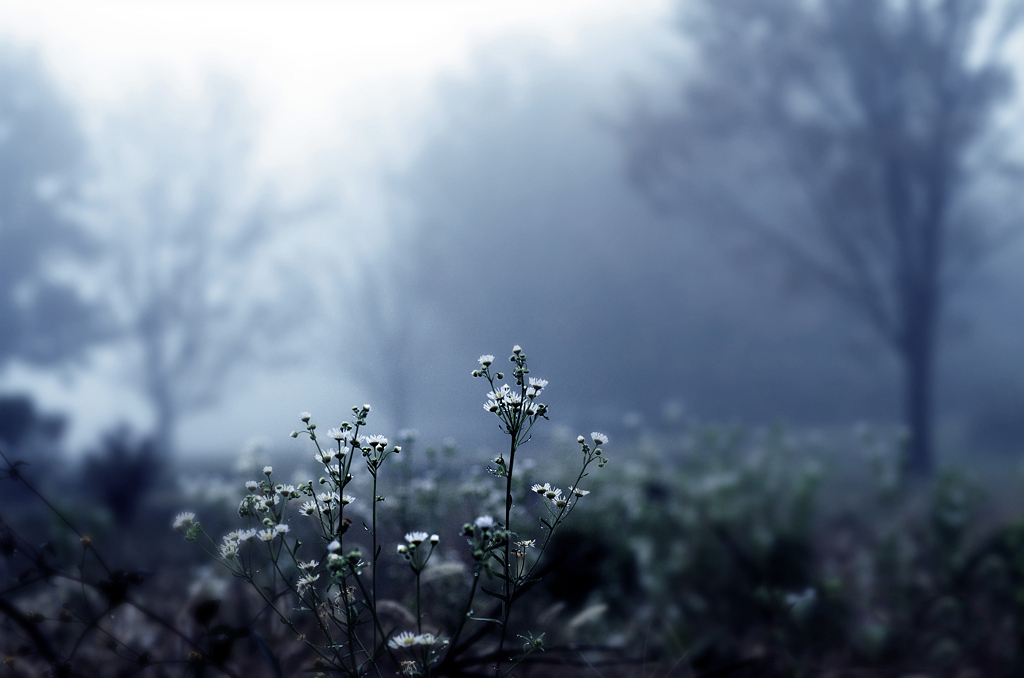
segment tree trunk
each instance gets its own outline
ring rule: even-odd
[[[904,421],[910,436],[905,463],[907,472],[911,477],[924,478],[930,475],[934,466],[932,439],[933,408],[932,403],[934,375],[934,356],[935,338],[932,309],[926,307],[931,304],[922,304],[923,308],[917,308],[907,316],[907,329],[901,357],[904,369]]]
[[[176,452],[176,435],[177,413],[169,389],[165,386],[154,390],[151,394],[151,398],[155,412],[154,441],[154,448],[160,458],[165,460],[173,457]]]

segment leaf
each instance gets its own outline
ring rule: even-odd
[[[499,619],[490,618],[476,617],[469,615],[467,615],[470,620],[494,623],[500,626],[503,624]]]
[[[482,591],[503,602],[508,602],[504,594],[490,590],[485,587],[481,587]]]

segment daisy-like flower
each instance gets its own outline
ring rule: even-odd
[[[282,535],[286,534],[290,531],[290,527],[286,524],[282,523],[274,526],[274,531],[278,534]]]
[[[503,384],[501,387],[494,391],[488,392],[486,396],[487,398],[492,399],[500,403],[504,401],[511,393],[511,387],[507,384]]]
[[[519,546],[523,549],[530,548],[534,548],[536,541],[534,540],[526,540],[517,542],[518,546]]]
[[[310,572],[316,568],[319,563],[320,562],[313,560],[309,561],[304,561],[299,563],[298,567],[304,571]]]
[[[233,560],[237,556],[238,548],[237,542],[230,541],[220,546],[220,552],[222,557],[227,560]]]
[[[241,532],[236,530],[231,532],[230,532],[222,537],[222,541],[226,543],[229,542],[238,542],[241,538]]]
[[[592,432],[591,437],[593,441],[596,446],[602,445],[607,443],[609,439],[607,435],[599,432]]]
[[[493,518],[489,515],[481,515],[474,521],[474,525],[478,528],[485,529],[489,529],[495,527],[495,522]]]
[[[311,414],[308,412],[301,412],[300,415],[300,419],[304,422],[302,423],[307,423],[309,422],[311,418]]]
[[[569,490],[571,493],[578,497],[583,497],[589,494],[590,491],[585,490],[575,487],[570,487]]]
[[[317,498],[324,507],[329,509],[338,503],[338,494],[335,492],[322,492]]]
[[[381,435],[372,435],[365,438],[365,443],[371,447],[376,447],[382,450],[387,446],[388,440],[385,436]]]
[[[173,529],[180,531],[185,531],[193,525],[195,521],[195,512],[182,512],[177,515],[173,523]]]
[[[388,641],[388,645],[393,649],[408,648],[412,647],[418,644],[418,636],[410,632],[404,632],[395,636]]]
[[[298,580],[296,587],[298,593],[301,594],[307,589],[313,586],[316,580],[321,576],[318,574],[316,575],[305,575]]]
[[[325,465],[329,464],[333,460],[334,454],[334,450],[324,450],[321,452],[314,453],[314,459],[319,462]]]
[[[307,501],[302,504],[299,510],[300,513],[307,516],[311,516],[316,514],[317,506],[315,501]]]
[[[548,488],[544,493],[545,498],[550,499],[548,500],[556,501],[561,498],[562,492],[559,488]]]
[[[289,496],[296,491],[294,485],[284,485],[278,484],[275,489],[278,494],[282,496]]]
[[[347,505],[355,501],[355,497],[346,494],[341,497],[340,503],[343,505]]]
[[[252,528],[240,532],[240,541],[250,541],[257,536],[258,530],[254,528]]]
[[[514,345],[513,350],[513,354],[518,355],[522,353],[522,348],[518,345]]]
[[[272,474],[273,470],[272,466],[269,466],[269,465],[264,467],[263,472],[265,475],[269,476]]]
[[[548,491],[552,489],[549,483],[544,483],[543,485],[539,484],[535,484],[531,487],[531,491],[543,495]]]
[[[328,551],[333,554],[339,550],[340,550],[341,546],[340,542],[335,538],[327,547]]]
[[[430,646],[438,642],[440,639],[432,634],[428,633],[424,633],[416,636],[416,645]]]
[[[258,485],[257,481],[251,480],[246,482],[245,487],[250,492],[254,492],[258,489]]]
[[[272,541],[277,535],[276,530],[272,529],[267,529],[259,532],[258,535],[261,540],[268,543]]]
[[[479,357],[478,361],[483,367],[487,367],[493,363],[494,359],[493,355],[486,354]]]
[[[436,546],[439,542],[439,535],[435,534],[430,535],[430,540],[431,544]]]
[[[536,393],[540,393],[548,384],[547,380],[530,377],[528,381],[528,385],[534,389]]]
[[[532,402],[525,405],[525,410],[527,414],[531,416],[535,415],[540,411],[538,406]]]
[[[483,404],[483,408],[487,411],[492,413],[496,413],[499,409],[499,404],[494,400],[489,400]]]
[[[417,546],[421,543],[428,540],[431,536],[425,532],[410,532],[405,535],[405,539],[413,546]]]
[[[339,428],[335,427],[328,430],[327,435],[337,441],[341,441],[347,439],[347,434]]]

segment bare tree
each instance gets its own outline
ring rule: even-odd
[[[62,97],[35,54],[0,43],[0,368],[13,358],[48,365],[81,353],[100,334],[97,310],[86,301],[61,264],[80,259],[90,251],[87,237],[61,210],[76,193],[83,177],[85,149],[76,112]]]
[[[1002,57],[1021,20],[1021,3],[978,0],[701,0],[684,4],[680,26],[693,50],[682,88],[683,109],[664,114],[643,107],[625,133],[631,150],[631,175],[664,209],[728,228],[742,228],[769,245],[802,272],[828,288],[875,329],[900,359],[905,387],[903,416],[911,434],[908,470],[920,476],[931,470],[934,372],[943,308],[956,280],[979,262],[985,249],[999,243],[1014,212],[1003,202],[1001,211],[983,207],[983,197],[992,201],[1011,166],[995,115],[1012,90],[1010,72]]]
[[[156,444],[160,453],[174,452],[176,425],[183,414],[209,406],[220,396],[227,375],[252,349],[257,336],[267,331],[274,287],[266,252],[271,247],[269,227],[274,218],[272,194],[253,177],[251,147],[253,135],[238,87],[222,80],[209,80],[199,98],[191,102],[161,86],[112,121],[103,141],[98,159],[100,178],[91,196],[93,221],[106,237],[108,303],[124,338],[140,352],[141,364],[136,373],[154,412]]]

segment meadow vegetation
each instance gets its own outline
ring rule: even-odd
[[[946,468],[928,482],[906,476],[906,440],[899,433],[862,428],[830,435],[689,423],[660,431],[634,431],[604,451],[609,438],[598,431],[574,439],[547,425],[546,381],[531,376],[525,354],[516,346],[505,378],[493,356],[482,356],[472,375],[486,385],[483,416],[495,417],[504,435],[501,453],[486,459],[461,449],[424,447],[411,431],[387,437],[374,431],[371,407],[363,405],[325,432],[308,412],[292,436],[305,438],[303,458],[250,451],[236,469],[227,460],[202,468],[157,464],[147,441],[112,436],[107,453],[88,462],[77,486],[59,472],[4,455],[0,532],[0,647],[7,676],[292,676],[296,675],[549,676],[1012,676],[1024,673],[1024,526],[1017,497],[1021,473],[1000,467],[999,483]]]

